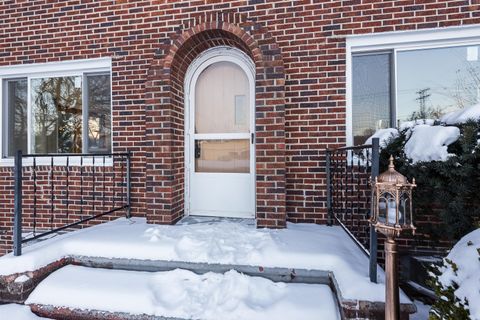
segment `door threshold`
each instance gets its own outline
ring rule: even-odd
[[[177,224],[179,225],[202,224],[207,224],[223,222],[228,221],[226,222],[231,222],[243,224],[256,227],[256,218],[249,218],[227,217],[210,216],[194,215],[190,215],[182,218]]]

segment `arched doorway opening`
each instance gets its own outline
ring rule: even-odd
[[[251,92],[254,97],[254,129],[250,132],[255,134],[255,150],[250,150],[252,165],[254,182],[253,201],[257,226],[281,228],[286,226],[286,204],[285,183],[286,179],[285,152],[285,82],[284,63],[279,49],[268,29],[258,24],[231,22],[227,16],[225,21],[208,20],[189,28],[176,30],[170,36],[171,41],[167,44],[160,46],[152,63],[146,87],[146,159],[147,218],[150,223],[174,223],[188,213],[190,198],[185,192],[187,188],[186,157],[190,149],[186,145],[187,126],[185,122],[186,107],[185,82],[187,71],[199,57],[208,51],[223,46],[240,51],[242,57],[246,56],[254,81],[254,88]]]

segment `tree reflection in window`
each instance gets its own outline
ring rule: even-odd
[[[110,74],[101,74],[99,75],[87,75],[88,101],[88,153],[109,152],[111,148],[111,97]]]
[[[17,150],[22,150],[23,153],[27,152],[27,136],[28,132],[27,123],[27,79],[16,79],[7,81],[7,94],[8,100],[5,120],[4,124],[7,130],[7,133],[4,138],[4,148],[5,152],[4,156],[13,156]]]
[[[82,153],[82,76],[72,76],[70,77],[56,77],[36,79],[32,79],[31,84],[32,100],[32,106],[34,121],[34,143],[33,147],[35,153]]]

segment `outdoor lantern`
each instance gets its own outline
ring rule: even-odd
[[[414,178],[412,183],[408,182],[407,178],[395,170],[393,162],[393,158],[391,155],[388,170],[378,176],[373,183],[373,202],[374,208],[371,221],[376,230],[384,234],[388,237],[398,237],[402,231],[411,230],[414,235],[416,229],[413,224],[412,193],[412,189],[416,186]]]
[[[388,170],[377,177],[372,186],[372,198],[373,210],[370,222],[376,231],[383,233],[386,237],[385,242],[385,288],[386,292],[385,307],[385,320],[399,320],[400,312],[397,260],[397,245],[395,239],[404,231],[410,230],[414,234],[416,228],[413,226],[412,209],[412,190],[416,186],[414,178],[412,183],[408,182],[407,178],[395,170],[393,162],[393,157],[391,156]]]

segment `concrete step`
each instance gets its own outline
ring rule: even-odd
[[[324,284],[312,284],[275,282],[265,278],[246,275],[233,270],[224,273],[218,272],[199,274],[187,270],[177,269],[169,271],[153,272],[114,270],[70,265],[57,270],[40,283],[25,302],[39,316],[55,319],[223,319],[303,319],[341,319],[335,297],[329,286]]]

